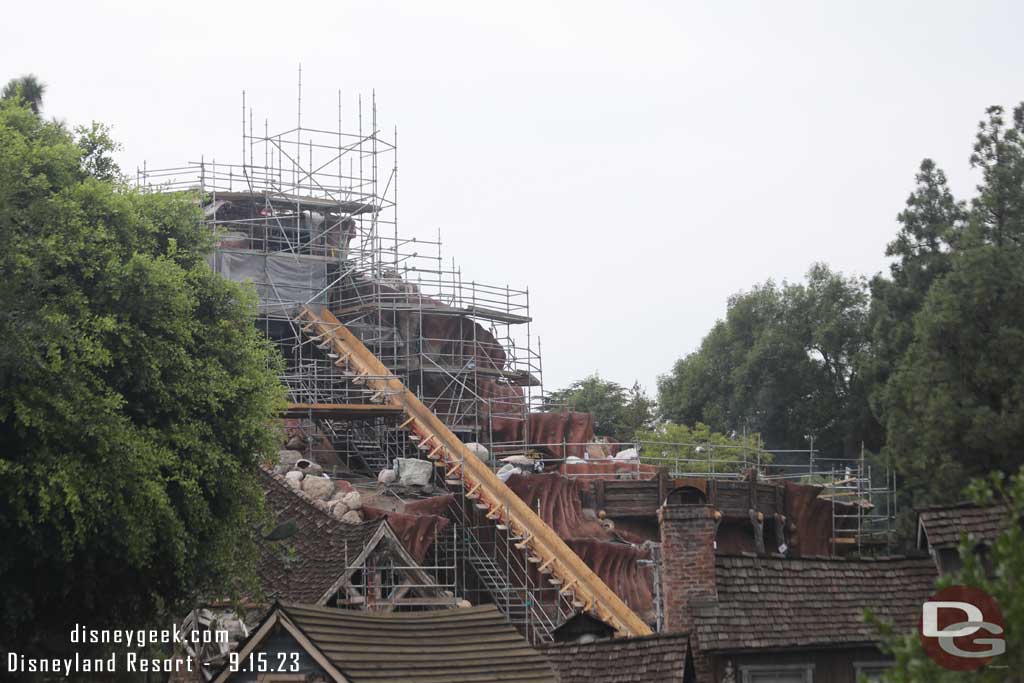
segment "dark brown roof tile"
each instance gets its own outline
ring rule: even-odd
[[[549,646],[542,651],[556,668],[561,683],[660,683],[684,680],[688,653],[688,635],[684,633],[662,633],[638,638],[605,639],[586,644],[568,643]]]
[[[260,480],[269,510],[277,522],[294,521],[298,529],[290,538],[274,542],[263,542],[257,567],[257,572],[266,600],[276,599],[316,604],[346,570],[346,559],[350,562],[357,557],[384,521],[380,520],[356,525],[342,523],[316,507],[304,496],[298,493],[276,475],[260,470]]]
[[[695,635],[702,650],[723,650],[814,645],[835,645],[878,642],[880,635],[862,619],[865,608],[901,629],[911,629],[917,622],[922,604],[932,592],[937,573],[931,558],[899,558],[883,560],[785,559],[717,556],[716,563],[717,602],[697,609]]]
[[[500,681],[517,681],[523,683],[554,683],[557,679],[549,662],[528,643],[493,605],[461,609],[379,614],[287,603],[279,605],[288,617],[352,683],[450,683]]]
[[[1008,509],[1004,506],[981,507],[966,503],[949,506],[936,506],[919,510],[919,520],[929,545],[936,549],[956,548],[959,544],[961,533],[966,533],[971,540],[978,543],[990,544],[1004,531],[1009,527],[1011,518]]]

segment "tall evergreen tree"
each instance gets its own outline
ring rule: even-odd
[[[43,97],[46,87],[35,75],[30,74],[12,79],[4,86],[0,99],[11,100],[23,102],[37,115],[41,113]]]
[[[864,381],[870,385],[871,405],[877,417],[884,424],[886,417],[884,411],[886,386],[895,366],[910,347],[914,332],[913,318],[921,308],[933,283],[949,272],[952,266],[952,251],[963,233],[966,209],[962,202],[956,201],[949,188],[945,174],[931,159],[924,159],[916,177],[917,186],[907,199],[906,207],[897,217],[900,227],[897,237],[887,246],[886,256],[897,259],[890,265],[890,278],[878,275],[871,280],[871,302],[869,320],[871,351],[864,355]]]
[[[998,247],[1020,245],[1024,242],[1024,103],[1014,109],[1012,125],[1006,126],[1003,107],[993,106],[987,110],[987,118],[979,124],[979,130],[971,159],[972,166],[982,171],[982,182],[978,187],[978,196],[972,201],[967,246],[985,243]]]
[[[971,164],[981,168],[983,180],[954,249],[948,257],[949,272],[932,284],[914,321],[913,338],[883,391],[882,406],[888,432],[887,450],[914,496],[915,503],[958,496],[966,479],[992,471],[1013,472],[1024,462],[1024,358],[1024,160],[1024,107],[1016,108],[1013,125],[1007,128],[1000,108],[992,107],[980,127]]]

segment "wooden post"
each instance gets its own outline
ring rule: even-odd
[[[605,481],[602,479],[598,479],[594,481],[594,487],[595,509],[599,511],[605,509],[606,504],[605,497]]]

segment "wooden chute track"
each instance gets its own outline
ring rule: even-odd
[[[459,479],[463,487],[463,495],[501,529],[508,529],[518,540],[517,548],[529,550],[531,563],[536,564],[549,582],[583,609],[615,627],[619,636],[640,636],[650,634],[651,630],[565,543],[533,510],[517,496],[426,406],[349,330],[328,309],[303,306],[299,316],[303,331],[322,348],[331,350],[337,357],[335,364],[353,375],[352,382],[372,388],[387,404],[402,408],[406,418],[402,425],[437,467],[444,467],[446,480]]]

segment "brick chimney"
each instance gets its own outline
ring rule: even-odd
[[[721,513],[708,504],[664,504],[659,511],[661,538],[661,565],[660,572],[664,602],[665,630],[693,633],[692,607],[699,603],[717,600],[715,569],[715,538],[716,524]]]

